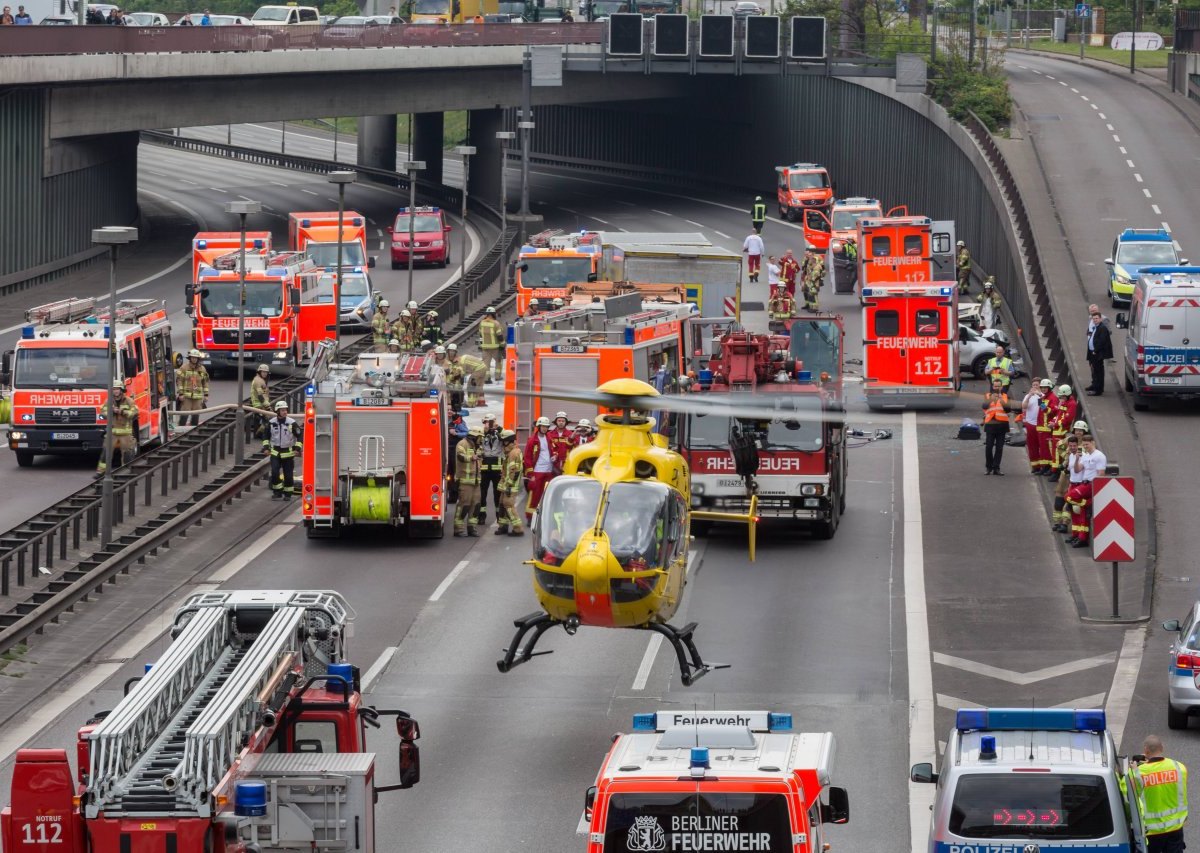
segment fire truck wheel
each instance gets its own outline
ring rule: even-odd
[[[791,208],[789,207],[786,212],[786,217],[787,221],[791,222],[795,222],[797,218],[797,213],[795,208]]]
[[[19,467],[27,468],[32,466],[34,459],[34,455],[32,452],[23,450],[17,450],[15,453],[17,463]]]
[[[815,530],[816,538],[820,540],[829,540],[833,539],[839,523],[840,513],[838,509],[834,508],[830,513],[830,517],[826,520],[818,524]]]

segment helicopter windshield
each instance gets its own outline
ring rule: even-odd
[[[667,537],[667,509],[670,490],[662,483],[646,481],[613,483],[610,487],[602,525],[609,539],[612,554],[623,567],[633,570],[641,570],[661,566],[665,561],[665,544]]]
[[[534,557],[540,561],[556,565],[572,553],[581,538],[595,523],[603,485],[596,480],[575,476],[560,476],[553,479],[547,487],[539,504],[534,533]]]

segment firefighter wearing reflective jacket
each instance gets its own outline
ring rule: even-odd
[[[479,324],[480,344],[484,363],[489,364],[493,358],[498,365],[502,364],[504,359],[504,350],[506,343],[505,327],[496,317],[496,309],[490,305],[486,310],[485,315]]]
[[[1053,394],[1053,381],[1049,379],[1042,379],[1039,384],[1040,388],[1038,416],[1035,422],[1036,459],[1039,464],[1033,473],[1042,474],[1050,473],[1055,475],[1058,468],[1054,451],[1051,445],[1051,419],[1056,401],[1051,399]]]
[[[483,434],[481,428],[475,427],[468,430],[467,436],[459,442],[455,450],[455,479],[458,489],[458,497],[453,524],[455,537],[479,536],[476,524],[480,474],[480,456],[479,445]]]
[[[388,341],[391,336],[391,323],[388,317],[389,304],[388,300],[381,300],[378,305],[376,312],[372,319],[372,341],[376,352],[382,352],[386,351]]]
[[[789,319],[794,316],[796,307],[794,298],[787,293],[782,282],[777,284],[768,304],[769,317],[771,320],[782,321]]]
[[[1004,392],[1008,392],[1014,374],[1013,361],[1007,356],[1005,346],[998,344],[995,350],[995,355],[986,363],[985,374],[990,382],[1000,381]]]
[[[129,463],[136,453],[136,441],[134,435],[134,423],[138,413],[137,408],[126,397],[124,383],[118,382],[113,385],[111,390],[112,424],[112,456],[114,468]],[[103,473],[107,468],[102,454],[97,469],[97,473]]]
[[[451,408],[456,410],[461,409],[463,402],[463,384],[464,378],[462,365],[459,359],[457,344],[451,343],[445,346],[445,357],[441,365],[445,373],[446,385],[450,394]]]
[[[565,411],[558,411],[555,416],[552,427],[547,434],[550,438],[552,455],[556,473],[560,473],[567,456],[574,447],[574,431],[569,424],[569,419]]]
[[[496,510],[497,518],[501,517],[500,502],[501,498],[500,489],[504,453],[500,430],[497,425],[495,413],[485,412],[482,418],[482,436],[480,444],[481,470],[476,522],[480,525],[486,524],[489,495],[489,491],[493,495],[492,500]]]
[[[523,476],[524,468],[522,454],[516,443],[516,432],[506,429],[501,432],[500,437],[504,450],[504,454],[499,491],[500,501],[495,535],[507,534],[511,536],[522,536],[524,532],[522,520],[515,507]]]
[[[523,459],[524,467],[525,485],[528,496],[526,519],[530,520],[540,502],[544,489],[556,473],[553,443],[548,433],[551,423],[547,417],[539,417],[525,447]]]
[[[803,293],[806,309],[811,312],[818,312],[818,296],[825,274],[825,267],[823,258],[813,249],[809,248],[806,252],[803,267]]]
[[[420,341],[413,323],[413,318],[410,309],[402,309],[399,318],[392,324],[391,337],[399,340],[402,351],[409,352],[415,349]]]
[[[1075,422],[1078,414],[1078,399],[1074,396],[1072,387],[1066,385],[1060,385],[1056,392],[1056,409],[1051,414],[1051,427],[1050,442],[1051,454],[1055,451],[1058,445]]]
[[[424,326],[424,337],[430,341],[435,347],[443,343],[443,332],[440,324],[438,315],[436,311],[431,310],[425,315]]]
[[[793,255],[792,250],[788,248],[780,262],[780,275],[785,287],[787,293],[794,298],[796,286],[796,279],[800,272],[800,265]]]
[[[1147,841],[1147,853],[1183,853],[1185,848],[1183,830],[1188,817],[1187,768],[1180,761],[1164,757],[1162,740],[1156,735],[1148,735],[1143,742],[1144,760],[1132,764],[1129,775],[1134,777],[1133,786]],[[1121,785],[1123,792],[1127,785],[1127,778],[1121,777]]]
[[[956,269],[959,294],[967,294],[969,290],[971,271],[972,267],[971,256],[964,241],[957,241]]]
[[[296,421],[288,416],[288,404],[282,400],[275,404],[276,417],[268,421],[264,427],[265,433],[263,445],[264,451],[271,455],[270,478],[272,499],[290,500],[294,491],[294,478],[295,456],[303,450],[302,437],[302,428]]]
[[[209,394],[209,374],[201,363],[202,355],[198,349],[191,349],[188,354],[187,363],[176,372],[177,407],[179,411],[196,411],[207,407]],[[180,424],[195,426],[199,421],[199,415],[193,415],[181,417]]]
[[[456,362],[460,369],[462,377],[461,381],[465,396],[465,406],[470,407],[482,404],[483,400],[487,369],[485,362],[477,356],[466,354],[457,356]]]
[[[250,404],[252,408],[269,411],[270,407],[269,380],[270,368],[268,364],[258,364],[255,376],[251,381]],[[250,435],[257,435],[262,424],[267,416],[257,413],[251,413],[247,423],[247,430]]]

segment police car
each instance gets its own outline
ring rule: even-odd
[[[1119,233],[1114,241],[1111,257],[1104,260],[1109,270],[1108,294],[1113,305],[1130,303],[1135,284],[1142,269],[1151,266],[1171,266],[1188,264],[1187,259],[1181,259],[1170,234],[1165,229],[1142,229],[1128,228]]]
[[[955,727],[948,738],[940,774],[928,763],[914,765],[909,776],[912,782],[937,784],[928,848],[931,853],[1055,853],[1069,851],[1096,853],[1129,853],[1140,848],[1131,841],[1142,838],[1136,808],[1128,811],[1119,779],[1122,768],[1103,710],[1079,709],[978,708],[957,710]],[[1134,825],[1125,816],[1132,812]]]

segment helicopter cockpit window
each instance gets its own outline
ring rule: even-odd
[[[549,483],[539,505],[534,532],[534,557],[549,564],[558,564],[572,553],[581,538],[595,523],[603,485],[594,480],[573,476],[559,476]]]
[[[623,568],[635,571],[663,566],[665,560],[667,535],[669,528],[668,512],[670,489],[660,482],[617,482],[610,487],[602,527],[609,538],[612,553]]]

